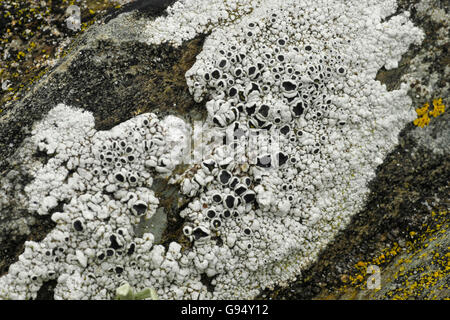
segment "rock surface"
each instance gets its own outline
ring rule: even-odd
[[[296,281],[287,287],[264,292],[259,298],[286,299],[323,299],[330,298],[353,299],[389,299],[394,298],[441,299],[450,297],[448,285],[449,259],[448,199],[450,174],[449,151],[449,115],[447,111],[424,128],[415,127],[412,123],[400,133],[400,145],[386,157],[370,186],[371,192],[365,209],[356,215],[344,231],[323,250],[319,260]],[[140,17],[150,18],[156,14],[138,6],[117,17],[110,16],[106,25],[92,27],[72,44],[67,55],[17,102],[7,104],[0,115],[0,175],[14,181],[15,189],[2,190],[8,197],[8,203],[1,206],[0,227],[0,256],[0,275],[5,273],[21,252],[25,240],[39,241],[55,226],[49,218],[30,215],[25,208],[17,205],[23,195],[23,188],[31,179],[22,169],[24,155],[15,153],[28,135],[32,125],[64,98],[64,103],[93,112],[97,130],[109,129],[141,113],[158,111],[162,115],[173,114],[191,121],[204,119],[206,111],[204,105],[195,102],[189,93],[184,76],[193,64],[196,56],[202,49],[204,36],[200,36],[176,48],[167,45],[149,46],[139,41]],[[379,71],[378,78],[390,90],[397,89],[402,78],[413,77],[421,79],[410,91],[410,96],[417,107],[440,96],[447,105],[449,99],[448,20],[448,8],[440,1],[400,1],[398,12],[409,10],[413,21],[425,31],[426,39],[420,47],[411,47],[396,69]],[[162,181],[155,184],[155,192],[161,198],[165,210],[155,217],[157,227],[167,223],[168,227],[161,235],[160,241],[167,244],[174,239],[181,239],[179,211],[184,204],[176,189],[170,188]],[[371,263],[381,268],[381,290],[366,290],[367,268]],[[38,298],[51,298],[52,283],[42,288]],[[44,154],[33,154],[34,158],[46,162]],[[151,225],[141,226],[145,229],[156,227]]]

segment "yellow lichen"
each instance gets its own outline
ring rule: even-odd
[[[447,231],[449,227],[448,222],[448,210],[431,211],[434,229],[424,224],[422,232],[407,230],[411,238],[411,241],[406,241],[401,247],[396,241],[389,247],[384,249],[370,261],[359,261],[354,266],[356,270],[355,274],[346,275],[341,278],[343,284],[337,291],[344,295],[354,289],[369,293],[367,289],[367,282],[370,278],[371,274],[368,270],[369,265],[373,265],[377,266],[381,269],[385,269],[381,274],[387,272],[386,268],[391,262],[394,269],[392,274],[386,274],[386,280],[390,282],[394,281],[398,283],[398,288],[384,291],[384,297],[390,299],[399,300],[420,298],[423,299],[437,299],[439,294],[439,299],[445,298],[440,291],[444,291],[449,289],[449,285],[442,281],[449,276],[450,270],[450,247],[440,249],[438,243],[429,253],[423,252],[433,240],[437,239],[435,235],[439,234],[443,230]],[[375,290],[370,293],[370,298],[375,293],[380,290]],[[418,262],[416,266],[410,266],[413,261]],[[426,257],[430,257],[428,261]]]
[[[428,125],[430,121],[430,116],[431,116],[435,118],[445,112],[445,106],[442,102],[442,98],[438,98],[440,99],[434,99],[432,103],[433,105],[433,110],[429,110],[430,106],[429,103],[425,103],[423,107],[419,108],[416,109],[417,118],[413,121],[414,125],[422,128]]]
[[[440,99],[434,99],[433,102],[433,107],[434,107],[433,111],[430,111],[429,114],[434,117],[436,117],[444,113],[445,111],[445,106],[442,102],[442,98],[438,98]]]

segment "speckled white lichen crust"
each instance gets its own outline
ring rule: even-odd
[[[226,144],[211,148],[205,159],[191,165],[183,174],[173,176],[173,170],[190,144],[188,136],[195,133],[179,117],[160,119],[154,114],[141,115],[105,132],[95,132],[92,115],[60,104],[35,128],[31,147],[56,155],[36,172],[35,179],[26,189],[30,198],[29,209],[40,214],[51,213],[57,227],[41,242],[26,242],[25,251],[0,281],[0,298],[33,298],[44,280],[57,279],[55,299],[109,299],[124,280],[137,290],[147,287],[155,288],[159,297],[165,299],[227,299],[252,298],[264,288],[287,283],[317,258],[318,254],[363,206],[369,190],[367,184],[374,176],[376,168],[396,144],[399,131],[415,117],[405,86],[390,92],[374,78],[380,67],[393,68],[411,43],[420,43],[424,34],[410,22],[406,13],[382,21],[396,10],[395,1],[208,1],[177,1],[167,16],[150,23],[151,43],[169,41],[175,45],[205,30],[205,24],[211,31],[196,62],[185,76],[192,94],[197,101],[205,100],[209,118],[203,128]],[[137,238],[133,230],[142,215],[150,216],[158,209],[158,202],[150,188],[154,177],[171,175],[171,181],[180,185],[181,192],[192,199],[180,214],[184,219],[183,233],[193,246],[185,248],[173,241],[167,250],[161,245],[154,245],[152,233]],[[206,274],[215,290],[210,291],[201,280]],[[231,17],[223,12],[227,6],[239,17]],[[52,213],[59,203],[64,203],[63,211]]]

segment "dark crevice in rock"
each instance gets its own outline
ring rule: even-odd
[[[1,276],[7,273],[11,264],[17,261],[18,257],[23,251],[23,245],[26,240],[27,236],[19,236],[12,234],[11,235],[7,233],[3,232],[2,234],[6,237],[7,241],[3,241],[1,244],[0,255],[0,276]]]
[[[215,276],[211,277],[208,277],[206,273],[202,273],[201,276],[200,282],[204,285],[206,286],[208,292],[214,292],[215,286],[211,283]]]
[[[55,154],[47,154],[47,152],[46,151],[36,150],[36,152],[32,155],[33,157],[34,158],[39,161],[44,165],[46,165],[47,164],[49,160],[55,156]]]
[[[162,235],[161,243],[167,250],[171,242],[175,241],[183,245],[184,249],[192,245],[184,235],[182,230],[185,220],[178,214],[187,207],[189,203],[187,198],[182,195],[178,185],[171,185],[167,183],[167,179],[155,179],[152,188],[160,203],[159,206],[164,208],[167,215],[167,227]]]
[[[140,14],[146,17],[151,17],[164,16],[167,8],[178,0],[136,0],[126,4],[119,9],[111,9],[104,18],[104,22],[107,23],[121,14],[133,11],[136,11]]]
[[[76,168],[71,168],[73,169],[67,169],[67,174],[63,182],[63,184],[66,184],[69,180],[69,179],[73,177],[73,174],[76,172]],[[68,161],[66,161],[61,165],[66,168],[67,168],[67,165]]]
[[[29,238],[19,230],[23,224],[28,223],[28,227],[31,231],[31,234],[36,234],[40,232],[34,230],[41,227],[37,226],[41,221],[39,216],[33,221],[34,218],[24,206],[20,198],[24,196],[24,187],[30,183],[34,178],[24,170],[17,168],[17,163],[21,161],[15,159],[12,163],[12,167],[18,169],[7,172],[2,172],[1,175],[6,177],[9,182],[14,188],[4,191],[8,201],[7,205],[4,204],[1,209],[0,216],[0,275],[6,273],[10,265],[17,260],[18,255],[22,253],[23,249],[23,243]],[[48,233],[44,231],[46,235]]]
[[[5,235],[8,241],[1,243],[0,258],[0,276],[1,276],[8,272],[9,266],[17,261],[19,256],[23,253],[24,249],[24,245],[26,241],[34,241],[38,242],[44,239],[45,237],[56,225],[51,219],[51,215],[46,215],[44,216],[34,216],[35,222],[30,228],[31,231],[29,235],[24,235],[20,236],[12,235],[9,237]],[[24,213],[24,215],[30,215],[30,213]]]
[[[222,247],[224,243],[222,237],[220,236],[217,236],[210,238],[217,243],[216,244],[218,247]]]
[[[386,85],[386,89],[389,91],[395,90],[400,88],[401,81],[401,77],[408,71],[408,66],[406,60],[410,61],[411,57],[403,57],[399,63],[399,67],[388,70],[386,70],[384,66],[379,70],[376,76],[376,80],[380,81],[381,83]]]
[[[52,214],[56,212],[63,212],[64,205],[69,203],[70,201],[67,199],[66,199],[62,201],[58,201],[56,206],[48,211],[48,215],[51,217]]]
[[[38,292],[35,300],[54,300],[54,291],[56,287],[57,283],[57,281],[55,280],[51,280],[44,282]]]

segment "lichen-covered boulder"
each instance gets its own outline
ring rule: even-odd
[[[252,299],[264,290],[288,284],[297,278],[318,259],[320,253],[348,226],[352,218],[364,209],[370,194],[369,182],[375,178],[377,168],[399,142],[399,133],[418,116],[407,92],[415,79],[413,73],[392,91],[376,79],[379,70],[397,68],[402,56],[411,45],[419,46],[425,38],[424,32],[410,21],[408,10],[396,14],[397,3],[392,0],[340,1],[274,1],[258,0],[218,1],[185,0],[176,2],[160,17],[150,17],[134,12],[124,13],[85,34],[67,57],[0,121],[8,123],[5,130],[18,131],[20,119],[26,118],[30,128],[0,149],[5,154],[14,153],[2,164],[5,174],[1,181],[6,191],[0,198],[2,215],[15,202],[19,208],[3,218],[11,223],[7,229],[16,234],[27,233],[33,217],[49,216],[54,226],[41,240],[25,242],[23,252],[0,279],[0,297],[11,299],[36,298],[43,283],[55,280],[54,299],[111,299],[124,281],[138,291],[151,288],[163,299]],[[33,118],[19,113],[36,101],[43,114]],[[26,177],[25,183],[16,177]]]

